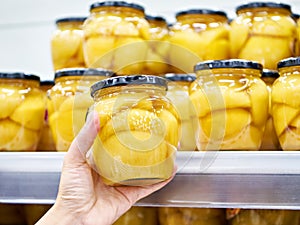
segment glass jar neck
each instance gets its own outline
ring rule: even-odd
[[[119,86],[101,89],[97,91],[94,97],[95,100],[98,99],[112,96],[116,96],[123,93],[130,94],[142,93],[146,93],[152,95],[166,95],[166,91],[164,87],[160,86],[152,85],[128,85],[126,86]]]
[[[31,88],[39,88],[40,84],[40,82],[38,81],[32,80],[16,79],[1,79],[0,77],[0,83],[4,83],[9,85],[26,86],[27,86]]]
[[[191,84],[191,82],[185,81],[169,81],[168,86],[168,92],[177,91],[181,91],[188,92],[189,87]]]
[[[84,76],[67,76],[59,77],[55,79],[55,83],[60,83],[69,82],[73,81],[71,82],[96,82],[102,80],[106,78],[106,76],[88,76],[82,75]]]
[[[288,10],[283,8],[274,8],[260,7],[258,8],[250,8],[239,10],[237,13],[238,16],[245,14],[260,15],[277,14],[284,16],[290,16],[291,14],[292,13]]]
[[[202,23],[207,23],[205,24],[216,22],[226,23],[227,22],[227,18],[224,16],[212,14],[188,14],[186,15],[182,15],[177,17],[177,22],[179,22],[185,24]]]
[[[83,22],[77,21],[74,21],[70,22],[62,22],[57,24],[57,28],[61,30],[77,29],[80,30],[82,29]]]
[[[65,89],[65,91],[68,91],[73,93],[77,92],[82,93],[88,93],[90,92],[90,88],[93,84],[106,78],[105,76],[67,76],[63,77],[60,77],[56,79],[55,80],[55,87],[59,87]]]
[[[160,21],[149,21],[150,28],[157,28],[158,27],[163,29],[167,29],[168,27],[166,22]]]
[[[271,86],[273,84],[276,79],[277,78],[269,77],[262,77],[262,79],[267,85]]]
[[[216,69],[205,70],[201,70],[196,72],[197,77],[203,76],[220,75],[231,75],[242,76],[240,75],[248,76],[252,76],[261,77],[261,71],[259,70],[248,68],[214,68]]]
[[[298,66],[284,67],[279,69],[278,71],[280,76],[296,75],[300,75],[300,65]]]
[[[54,86],[50,85],[41,85],[40,88],[42,91],[46,92],[52,88]]]
[[[104,14],[110,14],[119,16],[132,17],[145,17],[145,13],[143,11],[129,7],[123,7],[109,6],[105,6],[103,7],[95,8],[91,10],[91,13]]]

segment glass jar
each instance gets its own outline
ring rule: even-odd
[[[296,28],[297,26],[296,31],[297,36],[296,43],[296,52],[295,56],[300,56],[300,14],[292,14],[292,16],[293,18],[296,23]]]
[[[32,151],[36,150],[43,124],[46,104],[46,100],[39,88],[40,83],[40,79],[38,76],[21,73],[4,73],[0,72],[0,137],[0,151]]]
[[[154,16],[146,15],[146,19],[149,23],[150,27],[150,38],[148,44],[149,46],[146,58],[145,68],[144,72],[145,74],[160,75],[167,73],[169,71],[168,58],[169,47],[168,36],[169,31],[167,23],[165,18],[158,16]]]
[[[0,206],[0,224],[3,225],[22,225],[26,224],[25,218],[24,218],[23,214],[22,205],[18,204],[5,204],[1,203]]]
[[[27,205],[23,205],[24,217],[25,215],[26,223],[24,224],[29,225],[35,225],[40,218],[52,207],[52,205],[44,204],[25,204]]]
[[[160,225],[178,225],[176,224],[185,225],[226,225],[225,211],[224,209],[196,208],[167,208],[161,207],[163,208],[159,208],[159,217]]]
[[[279,60],[295,55],[296,25],[291,15],[291,9],[290,5],[282,4],[271,2],[253,2],[237,7],[236,11],[237,17],[231,22],[230,39],[231,58],[237,58],[257,61],[263,64],[264,68],[273,70],[277,69],[277,64]]]
[[[299,211],[295,210],[279,210],[251,209],[230,209],[226,211],[226,216],[229,222],[228,224],[231,225],[246,225],[244,224],[251,225],[289,225],[293,224],[297,225],[300,217],[299,216]]]
[[[169,39],[170,45],[169,60],[169,64],[176,68],[178,73],[182,72],[187,73],[193,72],[193,67],[198,61],[208,60],[229,59],[229,42],[228,38],[229,26],[227,22],[227,17],[225,13],[221,11],[208,10],[204,9],[193,9],[191,10],[183,11],[176,13],[176,23],[170,27],[170,35]]]
[[[196,78],[195,74],[177,74],[169,73],[164,76],[168,81],[168,87],[167,96],[172,102],[176,109],[179,114],[181,122],[181,135],[178,150],[183,151],[192,151],[196,150],[196,135],[195,137],[197,127],[196,126],[197,122],[196,117],[196,113],[190,100],[189,95],[189,86]]]
[[[83,36],[82,25],[86,18],[87,17],[70,17],[66,18],[63,18],[56,20],[56,24],[57,28],[52,36],[51,43],[52,62],[53,64],[54,70],[57,70],[65,68],[80,67],[85,67],[85,64],[83,54]]]
[[[180,123],[179,116],[168,98],[165,97],[167,88],[167,80],[160,77],[147,75],[137,75],[133,76],[123,76],[111,78],[99,82],[93,85],[91,89],[91,94],[94,98],[95,103],[93,108],[98,112],[100,119],[100,131],[91,149],[92,153],[90,155],[96,169],[108,185],[146,185],[156,183],[170,178],[173,170],[176,150],[179,140]]]
[[[288,58],[283,60],[278,63],[278,69],[280,76],[273,84],[272,89],[272,114],[273,116],[275,129],[282,149],[285,150],[300,150],[300,103],[299,99],[300,81],[300,58]]]
[[[152,207],[131,207],[128,211],[119,218],[113,225],[158,225],[157,210],[156,208]]]
[[[139,5],[131,3],[127,3],[122,1],[106,1],[92,4],[90,8],[90,15],[84,25],[84,53],[86,65],[91,68],[96,68],[100,67],[112,70],[119,74],[128,74],[143,73],[148,47],[147,41],[149,40],[149,23],[146,21],[143,7]]]
[[[271,95],[272,85],[274,82],[279,76],[278,71],[264,69],[262,75],[262,80],[266,83],[269,93],[269,115],[267,120],[263,138],[260,150],[280,150],[280,146],[278,138],[275,131],[273,120],[273,118],[271,114]]]
[[[43,127],[41,131],[41,135],[38,143],[37,150],[38,151],[54,151],[55,149],[55,145],[49,124],[49,120],[48,119],[51,114],[52,116],[53,111],[53,107],[52,109],[51,106],[50,100],[47,96],[47,91],[51,89],[54,85],[54,81],[52,80],[44,80],[40,82],[40,89],[43,93],[46,99],[46,108],[45,112],[44,121]]]
[[[96,82],[104,79],[113,75],[112,71],[100,69],[91,69],[76,68],[72,69],[66,69],[58,70],[55,74],[55,84],[48,93],[54,112],[49,115],[49,123],[56,147],[56,151],[67,151],[71,143],[84,124],[86,115],[88,109],[93,103],[93,101],[89,94],[91,86]]]
[[[190,98],[195,108],[200,128],[197,135],[197,148],[200,150],[258,150],[260,147],[268,114],[269,94],[266,85],[261,79],[262,65],[256,62],[244,60],[236,60],[224,60],[206,61],[199,63],[195,66],[195,72],[198,78],[190,85]]]

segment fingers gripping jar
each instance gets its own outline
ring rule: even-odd
[[[58,69],[77,67],[75,68],[81,67],[85,67],[84,59],[83,54],[83,36],[82,25],[86,18],[87,17],[66,17],[68,18],[63,18],[56,20],[56,24],[57,28],[52,37],[51,42],[51,47],[52,59],[54,70],[60,70]]]
[[[144,68],[144,62],[146,58],[148,47],[147,41],[149,40],[149,23],[146,21],[143,7],[139,5],[131,3],[127,3],[122,1],[106,1],[92,4],[90,8],[90,15],[84,25],[84,51],[85,61],[88,67],[92,68],[96,68],[100,67],[112,70],[119,74],[127,74],[142,73]]]
[[[271,2],[255,2],[239,6],[236,10],[237,16],[231,23],[230,38],[231,58],[237,58],[257,61],[263,64],[264,68],[274,70],[277,68],[277,64],[279,60],[289,57],[294,56],[295,52],[296,28],[296,24],[291,15],[291,9],[290,5],[282,4]]]
[[[268,115],[269,94],[266,85],[261,79],[262,65],[255,62],[244,60],[216,60],[214,61],[206,61],[199,63],[195,66],[195,72],[198,78],[190,85],[190,98],[195,108],[200,128],[197,135],[197,148],[200,150],[258,150],[260,147],[265,126]]]
[[[44,116],[46,105],[46,101],[45,97],[39,89],[40,79],[38,76],[21,73],[2,73],[1,71],[0,76],[0,137],[0,151],[32,151],[36,150],[44,120]]]
[[[168,36],[168,32],[169,34],[167,22],[164,17],[146,15],[146,19],[149,23],[150,27],[149,31],[150,33],[150,40],[148,43],[149,47],[147,53],[145,67],[145,73],[155,75],[160,75],[164,74],[169,71],[168,58],[169,47]]]
[[[279,76],[278,72],[274,70],[268,70],[264,69],[262,75],[262,80],[266,83],[269,93],[269,115],[267,120],[263,138],[260,150],[280,150],[280,146],[278,138],[275,131],[273,118],[271,114],[271,95],[272,85],[274,82]]]
[[[223,11],[218,11],[202,9],[193,9],[191,10],[183,11],[176,13],[176,23],[170,27],[169,41],[170,43],[169,64],[177,68],[177,70],[190,73],[193,72],[193,67],[198,61],[208,60],[229,59],[229,26],[227,22],[228,20],[226,15]]]
[[[113,75],[112,71],[100,69],[92,69],[74,68],[72,69],[68,69],[58,70],[55,74],[55,84],[48,93],[53,109],[53,113],[49,117],[49,123],[56,146],[56,151],[67,151],[74,138],[84,124],[86,115],[88,109],[93,103],[93,101],[89,94],[90,87],[96,82],[104,79]]]
[[[91,89],[91,94],[95,100],[94,109],[99,114],[100,122],[100,131],[90,151],[90,160],[93,164],[95,169],[102,177],[105,183],[112,185],[146,185],[156,183],[169,178],[172,174],[174,164],[176,148],[178,144],[179,140],[180,123],[179,116],[171,103],[166,97],[167,82],[164,78],[146,75],[134,75],[130,76],[123,76],[111,78],[101,81],[93,85]]]
[[[172,102],[180,116],[181,124],[181,136],[179,145],[177,150],[184,151],[192,151],[196,150],[196,140],[195,135],[197,127],[196,113],[190,100],[189,95],[189,86],[196,78],[195,74],[175,74],[169,73],[164,76],[168,81],[168,87],[167,96]]]
[[[275,129],[280,142],[280,144],[283,150],[300,150],[300,102],[299,98],[300,80],[300,58],[298,57],[296,58],[288,58],[283,60],[278,63],[278,69],[280,76],[274,83],[272,89],[272,114],[273,116]]]

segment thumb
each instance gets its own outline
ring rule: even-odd
[[[99,131],[100,127],[100,123],[98,115],[96,111],[92,111],[88,114],[87,119],[85,124],[73,141],[66,155],[65,159],[65,163],[85,163],[86,161],[86,154],[92,145]]]

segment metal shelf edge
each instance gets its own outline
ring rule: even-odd
[[[235,207],[246,208],[289,209],[300,209],[300,152],[259,152],[242,151],[220,152],[178,152],[176,161],[178,168],[177,174],[171,183],[159,191],[139,201],[136,205],[145,206],[156,206],[189,207],[231,208]],[[62,164],[65,153],[51,152],[17,153],[13,152],[0,152],[0,203],[14,203],[53,204],[56,198]]]

